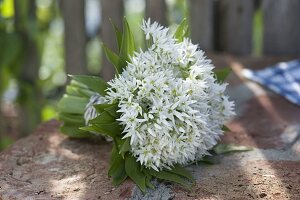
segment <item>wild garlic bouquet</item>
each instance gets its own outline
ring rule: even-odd
[[[145,50],[136,50],[133,35],[125,18],[122,32],[114,25],[119,49],[118,55],[103,45],[104,49],[109,60],[115,67],[117,73],[114,79],[107,83],[97,77],[79,75],[71,76],[72,80],[66,89],[66,93],[59,103],[60,119],[64,122],[60,130],[72,137],[92,137],[96,135],[103,136],[113,141],[113,147],[111,156],[110,167],[108,174],[112,177],[113,183],[117,185],[121,183],[129,176],[144,192],[147,187],[152,187],[151,178],[157,178],[175,182],[187,187],[192,183],[193,178],[183,167],[200,159],[205,155],[209,155],[208,151],[214,147],[222,134],[225,122],[234,115],[233,104],[224,93],[227,84],[222,83],[228,71],[212,72],[214,67],[197,45],[192,44],[188,36],[188,26],[185,20],[179,25],[175,33],[155,22],[151,24],[150,20],[144,21],[141,27],[145,35],[147,46]]]

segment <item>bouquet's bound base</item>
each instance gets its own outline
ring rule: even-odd
[[[227,133],[223,139],[225,142],[251,146],[256,148],[252,151],[220,156],[220,164],[192,166],[188,167],[197,179],[197,184],[190,193],[175,185],[171,185],[169,189],[165,190],[164,198],[187,199],[254,199],[258,198],[275,199],[300,199],[300,140],[294,141],[300,128],[300,108],[273,94],[267,93],[254,83],[246,83],[231,75],[231,91],[235,92],[232,96],[238,105],[238,116],[229,125],[233,133]],[[96,144],[86,141],[71,140],[57,131],[59,124],[55,121],[50,121],[40,126],[35,133],[26,138],[20,140],[0,154],[0,199],[120,199],[139,199],[142,195],[129,180],[117,188],[113,187],[107,176],[109,154],[111,145],[107,143]],[[255,89],[257,97],[247,89],[246,85]]]

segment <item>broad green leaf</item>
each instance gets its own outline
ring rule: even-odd
[[[114,29],[117,40],[117,42],[119,50],[120,52],[122,41],[122,33],[121,32],[112,20],[110,18],[110,21]]]
[[[81,94],[78,92],[77,87],[76,87],[69,85],[67,86],[66,87],[66,92],[68,95],[81,97]]]
[[[78,88],[77,90],[81,96],[83,96],[89,98],[96,93],[92,91],[87,89],[82,89]]]
[[[105,111],[106,111],[112,116],[117,119],[118,117],[119,119],[121,115],[122,114],[117,112],[119,109],[118,104],[113,104],[113,106],[106,108],[105,107]]]
[[[111,155],[110,168],[108,174],[110,176],[113,178],[113,184],[118,185],[122,183],[127,177],[127,175],[125,169],[125,160],[121,157],[116,149],[114,151],[114,148]]]
[[[110,124],[101,124],[101,126],[96,124],[96,126],[97,126],[102,129],[105,133],[112,135],[112,137],[114,137],[121,134],[123,131],[122,125],[121,127],[119,124],[119,122],[114,122]]]
[[[71,80],[69,85],[75,87],[85,89],[90,89],[87,87],[88,86],[84,84],[75,80]],[[70,77],[71,77],[71,75],[67,75]]]
[[[71,75],[72,79],[73,79],[83,84],[84,84],[89,88],[94,91],[104,96],[106,94],[105,90],[107,89],[108,85],[105,81],[100,78],[95,76],[81,75]]]
[[[114,137],[114,141],[116,145],[116,146],[118,149],[118,150],[120,154],[120,150],[125,141],[125,139],[122,139],[122,136],[120,134],[119,137]]]
[[[70,85],[69,84],[66,88],[66,93],[73,96],[77,96],[81,97],[83,96],[87,98],[89,98],[95,93],[90,90],[86,89],[85,89]]]
[[[83,98],[74,96],[67,95],[65,94],[59,102],[58,104],[58,108],[60,112],[68,113],[79,114],[84,114],[86,105],[88,103],[88,99],[87,98]]]
[[[218,145],[214,146],[212,150],[217,154],[223,154],[233,152],[249,151],[253,149],[250,147],[238,145],[230,144],[216,144]]]
[[[121,114],[117,112],[119,110],[118,105],[119,104],[98,104],[93,106],[95,107],[95,108],[98,113],[106,112],[116,119],[120,117]]]
[[[80,123],[84,124],[84,122],[83,115],[72,114],[66,113],[59,113],[59,119],[65,122],[70,123]]]
[[[224,68],[226,69],[217,70],[214,72],[217,80],[218,82],[223,83],[228,75],[230,74],[231,70],[231,68]]]
[[[136,162],[136,159],[132,156],[127,156],[125,159],[125,170],[128,176],[137,184],[140,189],[144,192],[146,191],[146,176],[142,171],[141,173],[140,164]]]
[[[94,124],[89,126],[81,127],[78,129],[91,132],[102,135],[103,136],[108,136],[112,138],[116,137],[119,133],[120,131],[118,127],[116,126],[116,122],[109,124]]]
[[[123,139],[125,140],[121,146],[120,148],[120,152],[119,152],[124,159],[124,157],[125,153],[130,151],[131,149],[130,142],[130,138],[125,138],[127,139]]]
[[[93,126],[87,126],[79,127],[80,130],[94,133],[98,133],[101,135],[105,136],[107,135],[99,133],[101,130],[98,130],[96,126],[92,125]]]
[[[173,182],[177,183],[183,186],[188,189],[192,188],[191,187],[191,184],[188,183],[187,179],[183,177],[169,171],[160,171],[158,172],[152,169],[147,169],[147,172],[151,175],[159,179]]]
[[[125,59],[120,57],[103,44],[102,43],[103,49],[109,62],[114,66],[116,71],[118,74],[122,73],[124,67],[126,67],[126,63],[127,64],[125,60],[123,60]]]
[[[130,61],[130,56],[132,56],[135,50],[134,38],[129,26],[129,25],[125,17],[124,16],[123,23],[123,34],[121,46],[120,53],[120,57],[127,61]]]
[[[119,104],[110,104],[104,103],[102,104],[98,104],[94,105],[94,106],[98,113],[99,113],[106,111],[104,110],[113,106],[117,106]]]
[[[155,188],[153,184],[151,183],[152,177],[153,179],[152,175],[151,175],[147,173],[146,174],[145,172],[146,176],[145,182],[146,180],[145,184],[146,182],[146,187],[153,189]]]
[[[112,116],[106,111],[105,111],[101,113],[100,113],[97,117],[89,121],[90,124],[98,124],[96,125],[103,124],[109,124],[115,122],[115,118]]]
[[[96,104],[98,105],[94,105],[94,106],[98,113],[101,113],[105,111],[109,113],[112,116],[117,119],[118,118],[119,118],[121,114],[117,112],[119,109],[118,104]]]
[[[183,19],[182,22],[181,22],[176,30],[175,34],[174,35],[176,39],[180,42],[182,42],[185,37],[188,37],[189,33],[189,28],[188,23],[186,19]]]
[[[220,163],[219,159],[215,156],[205,156],[200,159],[195,162],[198,163],[200,162],[203,163],[210,165],[218,164]]]
[[[109,124],[93,124],[90,126],[86,127],[82,127],[80,128],[81,130],[92,131],[96,132],[100,134],[109,136],[113,138],[121,134],[123,130],[122,129],[122,128],[117,121]]]
[[[116,156],[120,156],[119,153],[119,149],[116,144],[115,139],[114,137],[113,140],[113,145],[110,157],[109,163],[111,166],[114,161],[115,154]],[[116,155],[117,154],[119,155]]]
[[[90,133],[89,133],[85,131],[81,130],[77,127],[80,127],[75,125],[74,126],[64,125],[60,127],[60,131],[65,134],[69,136],[69,137],[76,138],[88,138],[90,137]]]
[[[173,169],[169,171],[176,174],[187,178],[193,181],[194,179],[194,178],[190,173],[189,171],[188,171],[183,167],[179,165],[175,165]]]

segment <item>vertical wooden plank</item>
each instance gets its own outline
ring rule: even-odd
[[[218,29],[217,37],[218,39],[219,49],[227,52],[236,54],[245,55],[252,53],[252,25],[254,9],[254,0],[219,0],[217,5],[218,13],[218,19],[217,23]]]
[[[166,26],[167,24],[166,14],[167,12],[166,4],[165,0],[146,0],[146,4],[145,19],[151,18],[151,21],[156,21],[160,24]]]
[[[263,0],[262,5],[263,14],[264,30],[263,38],[264,40],[264,44],[263,53],[269,55],[300,55],[300,0],[284,0],[279,1],[269,0]]]
[[[192,40],[194,43],[198,43],[201,49],[206,50],[213,50],[214,45],[213,41],[214,35],[214,1],[210,0],[190,0],[189,10],[190,12],[191,36]]]
[[[122,22],[124,15],[124,9],[123,0],[101,0],[101,11],[102,15],[101,24],[101,28],[100,35],[102,42],[115,52],[119,51],[118,50],[115,33],[113,28],[109,19],[111,19],[122,31]],[[114,67],[110,64],[105,55],[103,51],[102,53],[102,66],[101,73],[102,77],[106,80],[109,80],[114,77],[115,72]]]
[[[87,74],[86,61],[86,45],[85,22],[85,0],[64,0],[60,3],[62,3],[63,15],[64,22],[65,38],[64,42],[65,44],[65,54],[66,70],[68,74]]]

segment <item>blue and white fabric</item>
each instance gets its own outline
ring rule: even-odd
[[[242,72],[245,77],[256,82],[257,82],[273,91],[289,100],[291,102],[300,106],[300,60],[294,60],[292,61],[279,63],[261,70],[256,70],[256,71],[248,69],[244,69]]]

